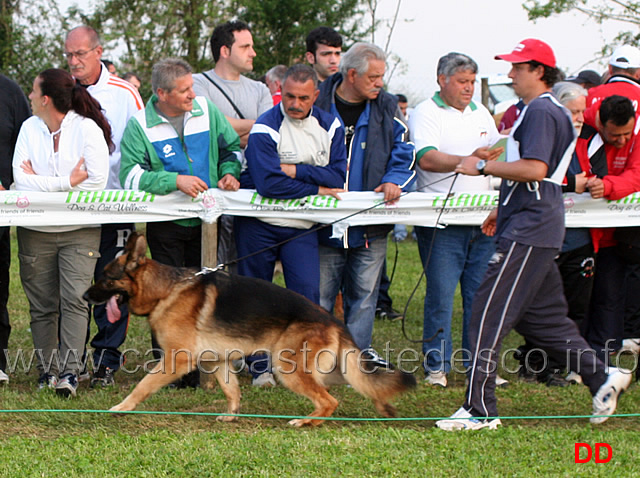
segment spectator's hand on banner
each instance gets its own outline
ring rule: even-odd
[[[201,179],[196,176],[184,175],[178,175],[176,181],[176,185],[177,189],[188,195],[192,197],[197,197],[199,193],[207,190],[208,188],[207,184]]]
[[[328,196],[326,195],[332,196],[339,200],[341,199],[341,198],[338,193],[345,192],[345,190],[344,189],[336,188],[330,188],[322,186],[319,186],[318,191],[318,195]]]
[[[388,182],[382,184],[373,190],[376,192],[383,192],[385,202],[390,205],[395,204],[400,197],[402,193],[402,189],[397,185],[393,183]]]
[[[240,185],[239,181],[231,174],[226,174],[218,181],[217,188],[230,191],[236,191],[239,189]]]

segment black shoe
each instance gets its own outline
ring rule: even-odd
[[[402,319],[403,315],[394,310],[391,306],[385,305],[376,309],[376,318],[383,320],[385,319],[393,321]]]
[[[553,373],[549,373],[546,377],[544,382],[547,386],[552,387],[565,387],[570,385],[559,372],[555,371]]]
[[[100,365],[97,371],[96,371],[91,379],[90,386],[92,389],[98,386],[105,387],[109,387],[115,385],[114,375],[116,371],[107,367],[103,365]]]
[[[526,383],[538,383],[538,374],[536,374],[528,370],[524,367],[522,367],[518,372],[518,378],[522,381]]]

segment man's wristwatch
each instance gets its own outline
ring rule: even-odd
[[[486,174],[485,169],[487,162],[487,161],[483,159],[481,159],[476,163],[476,167],[480,174],[486,176],[487,176],[487,172]]]

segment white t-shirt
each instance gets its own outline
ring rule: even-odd
[[[409,120],[409,126],[411,137],[416,149],[416,158],[420,158],[425,152],[434,149],[447,154],[467,156],[480,147],[491,146],[503,137],[498,132],[493,118],[489,112],[483,105],[472,102],[462,112],[445,104],[437,92],[433,97],[420,103],[413,111]],[[441,180],[453,174],[449,172],[444,173],[427,171],[417,167],[418,176],[417,187],[419,192],[433,192],[448,193],[453,179]],[[453,188],[454,192],[482,191],[491,189],[490,178],[485,176],[470,176],[459,174]]]

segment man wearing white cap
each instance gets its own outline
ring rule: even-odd
[[[640,50],[630,45],[622,45],[615,50],[610,59],[609,64],[609,78],[605,84],[589,89],[587,99],[587,107],[599,103],[605,98],[614,95],[619,95],[629,98],[638,113],[638,104],[640,104]]]
[[[465,157],[456,168],[456,172],[468,175],[490,175],[503,178],[498,207],[483,223],[483,233],[496,236],[496,250],[474,298],[469,333],[472,357],[465,403],[450,418],[438,421],[435,426],[448,431],[460,430],[495,429],[500,425],[495,394],[496,369],[502,340],[513,328],[532,344],[546,351],[556,360],[568,360],[570,369],[579,373],[593,395],[593,423],[601,423],[614,413],[618,397],[631,383],[631,375],[615,368],[607,376],[604,363],[598,359],[580,334],[575,323],[567,317],[567,305],[560,275],[555,259],[562,245],[564,234],[564,211],[561,185],[574,148],[575,134],[570,114],[550,93],[552,86],[560,77],[553,51],[546,43],[536,39],[527,39],[518,44],[512,53],[495,57],[513,63],[509,74],[515,91],[527,104],[512,129],[508,140],[506,162],[486,161],[473,156]]]

